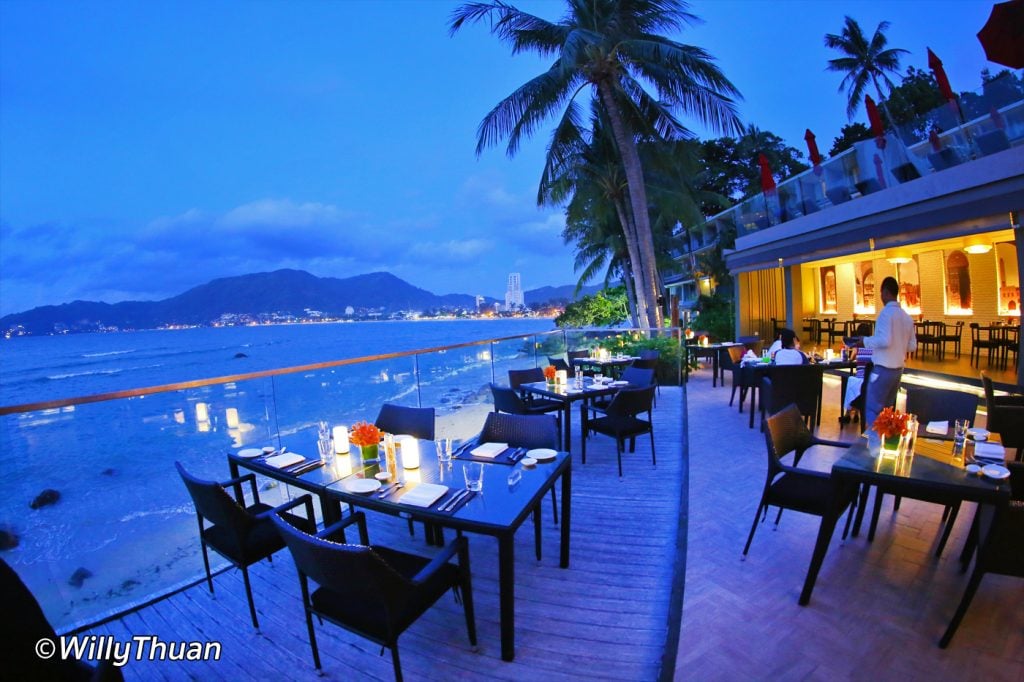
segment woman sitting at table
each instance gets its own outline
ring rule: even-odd
[[[807,357],[800,350],[800,342],[793,330],[783,328],[780,333],[781,348],[774,353],[773,360],[776,365],[797,365],[810,363]]]
[[[860,396],[865,374],[865,368],[872,356],[872,349],[864,347],[853,347],[848,350],[852,355],[851,359],[855,359],[857,364],[856,373],[848,379],[846,394],[844,398],[844,409],[847,419],[854,420],[858,415],[858,410],[850,405]],[[871,326],[866,323],[861,323],[856,330],[856,336],[860,338],[871,335]]]

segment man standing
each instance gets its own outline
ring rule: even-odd
[[[901,307],[898,301],[899,285],[894,277],[886,277],[881,284],[880,293],[884,306],[876,321],[874,335],[863,338],[861,342],[863,346],[872,350],[873,371],[870,377],[865,400],[865,427],[870,430],[881,410],[895,401],[907,354],[916,351],[917,344],[915,328],[911,318]]]

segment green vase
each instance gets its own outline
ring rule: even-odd
[[[894,457],[899,455],[902,436],[897,435],[895,436],[887,437],[882,440],[881,447],[881,455],[884,457]]]
[[[362,462],[371,462],[379,460],[379,444],[371,444],[373,445],[359,446]]]

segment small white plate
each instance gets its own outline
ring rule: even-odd
[[[375,478],[379,481],[385,481],[390,480],[391,476],[389,472],[379,472],[375,474]]]
[[[258,457],[263,455],[263,453],[260,449],[252,448],[248,448],[239,451],[237,456],[244,458],[253,458]]]
[[[624,380],[616,380],[611,383],[612,386],[625,386],[629,385],[629,382]]]
[[[1002,480],[1008,478],[1010,474],[1009,470],[1005,467],[994,464],[985,465],[981,470],[983,475],[994,480]]]
[[[524,467],[532,467],[537,464],[537,460],[531,457],[525,457],[520,461]]]
[[[380,482],[374,479],[365,479],[358,478],[343,482],[343,486],[347,491],[355,493],[369,493],[378,490],[381,486]]]
[[[275,448],[268,446],[262,448],[262,453],[265,455],[269,455],[273,454],[276,450]]]
[[[968,464],[965,468],[968,474],[973,475],[977,475],[981,471],[981,467],[977,464]]]
[[[540,449],[536,449],[530,450],[526,453],[527,457],[531,458],[537,461],[550,461],[556,459],[557,451],[550,449],[542,448]]]
[[[986,429],[974,427],[976,428],[969,428],[967,431],[968,436],[978,441],[986,441],[990,433]]]

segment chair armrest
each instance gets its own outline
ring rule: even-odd
[[[812,470],[784,464],[781,464],[779,469],[787,474],[799,477],[812,478],[822,480],[830,480],[830,473],[826,472]]]
[[[1024,396],[1010,395],[1005,396],[993,396],[994,407],[1024,407]]]
[[[258,491],[256,485],[256,478],[254,473],[248,473],[217,484],[225,489],[231,486],[238,486],[241,482],[249,481],[252,492],[254,503],[259,503]],[[236,487],[236,499],[239,492],[242,497],[236,501],[243,507],[245,507],[244,492],[241,492],[241,487]]]
[[[306,493],[292,500],[260,513],[254,517],[258,519],[268,518],[272,515],[280,513],[294,508],[303,504],[306,506],[306,518],[315,524],[315,514],[313,509],[312,498],[310,494]]]
[[[824,445],[833,447],[846,448],[851,448],[852,443],[848,442],[834,441],[822,439],[815,437],[813,437],[810,446],[817,445]]]
[[[424,583],[428,580],[462,548],[467,542],[466,537],[457,537],[445,547],[425,566],[411,579],[413,583],[419,585]]]
[[[354,523],[358,524],[361,543],[365,545],[369,544],[366,527],[365,514],[360,511],[352,513],[347,517],[326,527],[316,534],[316,537],[333,541],[334,534],[343,534],[340,532]]]

